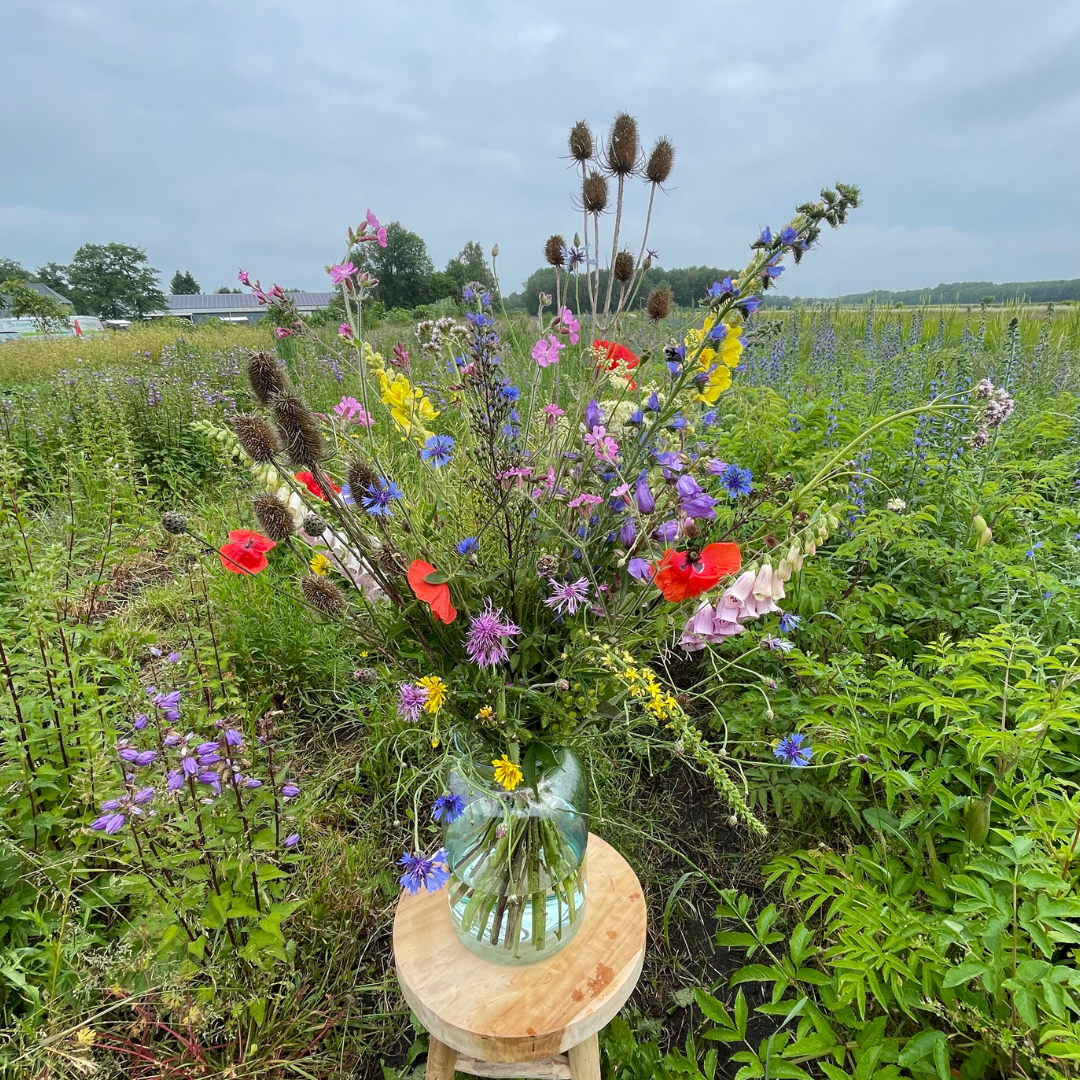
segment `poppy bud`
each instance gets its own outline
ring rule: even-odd
[[[491,249],[491,256],[493,259],[498,257],[499,253],[499,246],[496,242]]]
[[[993,537],[992,531],[988,526],[979,534],[976,540],[976,548],[981,548],[986,546],[991,542]]]
[[[972,523],[974,530],[977,534],[982,532],[987,528],[987,524],[983,516],[976,514],[972,519]]]
[[[320,537],[327,531],[328,527],[327,523],[317,514],[311,513],[305,517],[302,524],[302,528],[304,532],[313,537]]]

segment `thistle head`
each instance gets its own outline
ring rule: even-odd
[[[301,588],[305,598],[310,605],[322,614],[328,617],[336,617],[344,611],[346,604],[341,590],[332,582],[321,576],[313,574],[309,574],[304,576],[301,582]]]
[[[544,246],[544,254],[546,262],[553,267],[562,267],[564,264],[564,257],[563,252],[565,248],[565,243],[561,235],[555,234],[547,239]]]
[[[294,534],[295,530],[292,516],[283,502],[275,495],[266,491],[253,499],[253,511],[261,532],[277,543],[286,540]]]
[[[323,441],[318,422],[304,400],[289,392],[283,392],[272,398],[270,405],[285,452],[292,462],[311,468],[317,465],[323,456]]]
[[[277,433],[262,417],[254,414],[238,414],[233,420],[233,429],[242,448],[249,458],[256,463],[270,462],[276,454],[281,453],[281,445]]]
[[[257,351],[250,356],[247,365],[247,373],[250,386],[257,401],[264,406],[269,406],[272,398],[287,391],[287,382],[283,367],[276,358],[263,351]]]
[[[671,311],[673,299],[671,288],[664,287],[652,289],[648,296],[646,308],[648,317],[655,323],[667,318]]]
[[[568,141],[569,150],[572,157],[580,163],[586,162],[593,156],[594,148],[594,142],[592,133],[586,121],[580,120],[574,124],[570,130]]]
[[[645,168],[645,177],[651,184],[660,185],[666,182],[670,175],[673,167],[674,149],[673,144],[665,137],[661,137],[656,142],[647,160]]]
[[[638,164],[639,148],[639,138],[637,121],[627,113],[619,113],[612,122],[606,149],[606,163],[608,171],[613,175],[624,176],[631,174]]]
[[[161,521],[162,527],[168,532],[175,535],[181,535],[187,532],[189,527],[188,519],[183,514],[176,511],[167,511],[162,514]]]
[[[598,214],[603,212],[607,207],[609,199],[607,179],[594,169],[588,175],[583,182],[582,191],[582,202],[585,210],[589,213]]]

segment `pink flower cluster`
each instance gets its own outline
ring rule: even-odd
[[[776,601],[785,597],[784,582],[767,562],[756,573],[752,570],[744,571],[724,593],[714,606],[706,597],[688,620],[679,642],[681,649],[690,652],[697,651],[743,632],[745,622],[780,610]]]
[[[532,350],[531,355],[540,368],[544,368],[559,361],[559,351],[566,347],[557,339],[556,334],[552,333],[537,340]]]
[[[374,420],[366,412],[361,405],[353,396],[343,396],[340,402],[334,407],[333,412],[348,423],[357,423],[370,428],[374,425]]]
[[[615,439],[607,434],[605,426],[600,425],[592,428],[591,433],[584,434],[584,442],[593,448],[595,455],[598,460],[615,464],[619,450],[619,446]]]

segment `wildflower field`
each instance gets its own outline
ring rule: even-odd
[[[645,972],[628,1006],[600,1038],[605,1077],[1067,1078],[1080,1072],[1080,634],[1080,309],[823,309],[749,313],[740,348],[704,416],[667,423],[675,450],[622,495],[635,515],[678,488],[678,535],[693,540],[700,522],[741,543],[783,492],[816,491],[793,515],[806,537],[789,551],[788,522],[758,529],[754,541],[773,556],[779,600],[725,621],[724,602],[675,617],[666,601],[693,597],[739,567],[708,547],[685,573],[671,560],[629,568],[620,586],[657,599],[614,643],[589,621],[599,600],[588,574],[551,587],[551,629],[594,650],[592,668],[544,688],[544,724],[569,736],[589,714],[608,718],[573,742],[591,777],[591,828],[624,854],[642,881],[651,914]],[[350,483],[371,519],[433,502],[439,509],[421,525],[482,576],[485,549],[464,526],[484,516],[481,491],[442,496],[440,468],[464,447],[455,401],[439,388],[439,325],[373,328],[358,356],[381,375],[364,390],[359,367],[314,336],[275,338],[265,329],[138,328],[92,341],[24,342],[0,348],[0,1072],[15,1077],[421,1077],[427,1038],[401,998],[392,968],[390,930],[403,876],[430,885],[418,852],[434,849],[455,804],[442,788],[450,742],[441,717],[466,692],[450,667],[404,684],[379,646],[333,621],[351,574],[406,586],[404,567],[351,565],[343,549],[267,539],[251,525],[271,520],[277,483],[236,438],[259,401],[246,376],[254,350],[282,361],[291,385],[334,432],[324,476]],[[625,363],[607,342],[575,359],[524,315],[504,317],[496,305],[481,310],[528,361],[505,384],[535,384],[553,403],[576,363]],[[467,658],[481,670],[528,656],[532,634],[491,605],[473,610]],[[618,346],[635,359],[694,336],[695,311],[624,317]],[[603,469],[649,417],[650,400],[585,421],[585,445]],[[435,642],[453,620],[456,585],[428,564],[407,578]],[[393,479],[345,474],[350,443],[361,439],[393,462]],[[508,423],[576,433],[574,417],[552,404]],[[701,484],[680,480],[676,451],[710,464]],[[531,765],[503,755],[495,777],[509,789]],[[483,722],[506,703],[477,696],[467,707]],[[315,472],[296,472],[301,493],[326,501]],[[612,550],[632,550],[629,513]],[[649,388],[648,364],[622,373]],[[505,470],[508,489],[537,482]],[[579,505],[583,537],[594,507]]]

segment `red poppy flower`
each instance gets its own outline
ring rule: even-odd
[[[434,566],[422,560],[413,560],[407,571],[407,579],[412,590],[418,599],[428,604],[434,618],[448,624],[453,622],[457,614],[451,602],[449,586],[445,582],[435,583],[426,580],[429,576],[438,574]]]
[[[733,543],[712,543],[699,552],[691,550],[680,552],[668,548],[654,568],[654,580],[667,601],[676,602],[696,597],[716,585],[722,577],[735,573],[740,569],[741,555],[738,545]]]
[[[594,341],[593,348],[597,350],[601,350],[608,361],[607,370],[612,371],[618,370],[623,374],[637,367],[640,361],[638,357],[630,350],[621,344],[599,339]],[[636,389],[636,385],[632,380],[628,380],[630,389]]]
[[[267,567],[268,561],[264,553],[276,547],[276,543],[258,532],[250,530],[232,530],[229,534],[229,541],[219,549],[222,565],[228,571],[239,574],[257,574]]]
[[[306,487],[309,492],[323,501],[327,501],[326,497],[310,471],[302,471],[295,474],[295,478]],[[342,488],[338,487],[332,480],[330,482],[335,492],[340,492]]]

